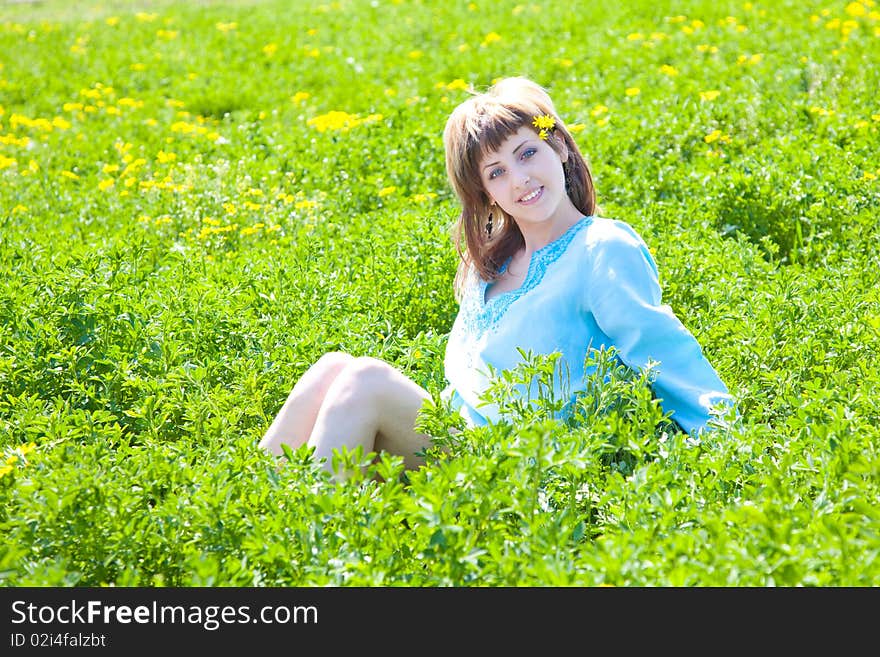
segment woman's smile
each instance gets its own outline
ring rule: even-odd
[[[522,197],[517,201],[519,204],[526,205],[530,205],[538,201],[543,195],[544,187],[542,186],[531,191]]]

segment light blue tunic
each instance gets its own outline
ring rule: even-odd
[[[699,343],[661,298],[657,267],[643,239],[624,221],[595,217],[584,217],[561,236],[533,253],[522,287],[485,299],[488,284],[472,272],[462,291],[459,310],[448,340],[444,364],[448,386],[443,392],[472,427],[499,419],[499,408],[480,399],[489,384],[489,365],[496,370],[512,369],[523,360],[517,348],[536,354],[560,353],[569,374],[568,387],[563,389],[564,381],[556,381],[555,393],[561,400],[584,389],[584,367],[588,349],[616,348],[619,359],[633,369],[645,367],[650,361],[657,362],[652,390],[662,407],[687,432],[695,433],[707,428],[713,406],[718,403],[733,404],[727,388],[703,354]]]

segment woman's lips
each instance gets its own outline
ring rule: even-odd
[[[519,199],[518,203],[525,205],[529,205],[534,203],[538,201],[543,195],[544,187],[542,186],[530,192]]]

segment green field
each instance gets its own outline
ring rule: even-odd
[[[880,3],[801,0],[590,3],[421,1],[0,2],[0,580],[4,586],[547,586],[875,586],[880,578]],[[311,460],[305,447],[277,463],[256,446],[298,376],[323,353],[332,349],[387,359],[436,395],[442,387],[445,340],[457,310],[451,287],[457,258],[449,233],[458,209],[445,175],[441,135],[447,115],[468,93],[509,75],[527,75],[547,87],[591,165],[603,215],[630,222],[654,250],[665,296],[737,398],[741,417],[700,441],[671,432],[640,373],[615,371],[582,402],[580,422],[563,425],[543,411],[518,413],[496,427],[450,432],[461,422],[440,403],[425,409],[423,426],[438,442],[422,469],[404,474],[401,459],[384,456],[361,477],[334,483]],[[539,360],[499,381],[493,395],[503,403],[509,383],[544,366]]]

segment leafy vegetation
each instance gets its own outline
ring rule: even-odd
[[[880,9],[873,1],[683,2],[573,3],[399,1],[132,3],[120,0],[69,5],[58,1],[0,6],[0,528],[0,578],[5,586],[45,585],[742,586],[875,586],[880,576],[880,357],[880,229],[880,103]],[[622,371],[606,353],[591,354],[599,367],[571,422],[559,422],[548,399],[526,407],[509,395],[516,382],[552,373],[553,359],[532,355],[520,370],[501,374],[490,394],[509,413],[498,427],[467,429],[439,400],[445,339],[457,309],[451,292],[456,256],[448,233],[458,208],[445,180],[441,135],[445,118],[467,90],[518,73],[545,84],[592,165],[603,214],[631,222],[655,251],[665,295],[738,399],[740,418],[718,417],[718,431],[698,441],[673,430],[650,393],[648,373]],[[276,462],[256,445],[298,376],[328,349],[386,358],[436,395],[419,421],[436,440],[423,469],[405,474],[397,457],[342,453],[339,464],[365,468],[346,482],[332,482],[314,466],[305,447]]]

